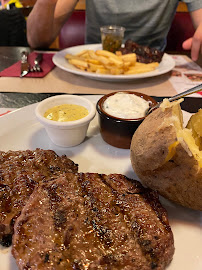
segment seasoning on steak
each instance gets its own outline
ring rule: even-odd
[[[158,270],[165,269],[172,259],[174,251],[174,244],[173,235],[167,219],[167,213],[158,200],[157,193],[145,188],[137,181],[131,180],[120,174],[102,175],[94,173],[69,173],[49,182],[40,184],[34,191],[15,224],[14,231],[12,252],[20,269],[54,270],[77,269],[106,269],[149,270],[153,269]]]
[[[140,45],[130,39],[125,42],[125,46],[119,50],[124,54],[133,53],[135,53],[137,58],[137,62],[146,63],[158,62],[160,63],[162,59],[164,53],[160,51],[155,48],[150,48],[147,46]]]
[[[11,245],[13,230],[13,226],[16,219],[20,214],[23,207],[33,191],[35,186],[41,181],[45,181],[58,177],[61,173],[68,172],[78,172],[78,166],[65,156],[59,157],[53,150],[45,150],[37,149],[34,151],[29,150],[23,151],[10,151],[6,152],[0,151],[0,244],[7,246]]]

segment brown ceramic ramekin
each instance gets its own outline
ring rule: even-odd
[[[98,114],[98,119],[100,128],[100,132],[102,137],[104,141],[111,145],[115,147],[126,149],[129,149],[132,137],[135,131],[138,127],[145,117],[133,119],[126,119],[115,117],[105,112],[103,108],[103,105],[105,101],[108,97],[117,93],[119,92],[114,92],[103,96],[97,103],[96,107]],[[130,91],[120,91],[123,93],[129,94],[133,94],[138,96],[149,102],[150,106],[157,104],[157,101],[156,101],[151,97],[141,93]]]

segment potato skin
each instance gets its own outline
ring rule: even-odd
[[[164,111],[160,108],[153,112],[144,120],[136,131],[132,139],[130,150],[132,167],[143,184],[150,188],[159,192],[159,194],[176,203],[189,208],[202,211],[202,168],[199,167],[197,162],[191,152],[185,150],[185,149],[181,143],[177,145],[175,154],[169,161],[165,162],[165,158],[167,157],[169,145],[177,141],[176,131],[171,119],[172,115],[172,108],[168,108]]]

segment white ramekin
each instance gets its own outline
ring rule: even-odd
[[[39,121],[45,128],[48,135],[54,144],[63,147],[70,147],[75,146],[81,143],[85,138],[90,121],[94,118],[96,112],[95,105],[90,101],[86,98],[76,95],[70,95],[67,94],[63,95],[59,95],[55,96],[45,99],[38,104],[35,110],[36,117]],[[89,114],[83,118],[78,120],[65,122],[62,122],[50,120],[44,117],[44,114],[48,109],[61,104],[74,104],[84,106],[89,112]]]

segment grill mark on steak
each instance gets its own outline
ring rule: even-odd
[[[125,265],[132,267],[139,265],[147,265],[149,270],[149,265],[142,254],[142,252],[139,248],[136,239],[133,238],[130,230],[128,227],[123,214],[117,206],[116,198],[111,192],[110,188],[105,185],[102,180],[105,175],[99,175],[99,177],[95,174],[86,174],[82,175],[83,187],[88,197],[87,202],[87,209],[90,209],[88,216],[92,219],[92,223],[93,227],[101,241],[104,245],[110,252],[107,258],[110,263],[111,267],[115,267],[117,269],[123,269]],[[115,214],[113,209],[116,205]],[[134,246],[136,246],[136,250],[134,252]],[[104,260],[102,261],[106,261],[106,255]],[[120,176],[116,175],[117,179]],[[133,261],[130,259],[132,257]]]
[[[122,235],[124,241],[127,241],[127,236],[131,234],[131,227],[135,234],[130,236],[139,243],[141,250],[146,256],[147,259],[151,265],[152,269],[158,266],[159,250],[154,244],[156,240],[152,242],[152,240],[147,238],[151,236],[147,232],[144,217],[141,221],[140,215],[144,215],[143,214],[145,210],[143,206],[146,206],[147,210],[150,213],[145,213],[145,217],[148,216],[148,227],[151,225],[149,218],[151,219],[154,211],[152,208],[148,209],[150,205],[148,201],[143,200],[145,196],[147,199],[149,194],[151,198],[151,193],[153,194],[152,198],[154,202],[157,201],[157,196],[154,196],[154,193],[147,189],[143,189],[139,184],[135,187],[129,182],[127,178],[121,175],[115,175],[115,179],[116,183],[121,182],[122,188],[125,183],[125,187],[121,189],[120,184],[116,188],[114,184],[115,191],[111,186],[111,191],[115,196],[110,203],[109,209],[106,209],[109,205],[103,204],[103,200],[105,200],[105,196],[103,197],[104,192],[106,193],[106,188],[104,185],[104,191],[99,188],[102,186],[102,185],[93,179],[92,174],[87,177],[88,181],[84,180],[85,188],[88,184],[87,190],[87,194],[91,199],[91,203],[89,206],[89,208],[93,209],[93,213],[96,217],[93,221],[95,230],[97,230],[100,236],[101,240],[105,240],[106,244],[110,246],[114,244],[110,236],[112,230],[107,227],[103,227],[103,225],[98,225],[101,221],[103,216],[105,221],[107,214],[101,212],[107,212],[112,209],[114,205],[120,207],[119,217],[121,216],[122,221],[116,221],[121,223],[126,222],[126,224],[132,224],[128,232],[126,228],[123,230],[128,233]],[[158,233],[162,230],[164,235],[165,228],[158,225],[151,232],[152,237],[158,237]],[[109,177],[100,175],[100,180],[109,186],[113,178],[113,174]],[[116,239],[117,246],[123,243],[117,241],[121,234],[121,229],[117,228],[118,235],[113,238]],[[110,215],[107,225],[110,226],[110,221],[114,224],[115,220]],[[110,196],[111,192],[106,195],[107,204]],[[98,202],[96,202],[95,195],[98,195]],[[161,246],[161,250],[165,250],[166,247]],[[154,223],[155,224],[156,217],[156,213],[154,213],[155,218]],[[136,207],[135,212],[133,210],[134,205]],[[135,216],[131,216],[131,215],[134,212]],[[99,199],[100,193],[101,195],[101,199]],[[100,207],[96,207],[98,203]],[[96,210],[94,214],[94,209]],[[124,211],[127,209],[129,211]],[[141,214],[138,216],[139,212]],[[144,197],[141,194],[144,194]],[[98,211],[103,210],[100,212]]]
[[[157,193],[152,191],[151,189],[143,187],[140,183],[140,182],[129,179],[122,175],[117,179],[117,178],[116,174],[114,179],[113,174],[111,174],[109,178],[108,176],[105,181],[106,185],[109,185],[112,189],[113,193],[115,191],[120,193],[123,194],[139,194],[145,201],[147,203],[151,206],[153,211],[155,211],[155,212],[157,216],[168,231],[172,230],[171,229],[167,218],[167,214],[166,210],[162,207],[160,202],[158,199],[158,195]],[[127,179],[127,181],[119,181],[123,179]]]
[[[128,223],[134,231],[134,236],[137,240],[143,252],[149,261],[151,261],[151,269],[158,267],[159,262],[159,258],[166,252],[171,252],[168,257],[172,256],[173,251],[168,248],[173,242],[173,238],[171,237],[165,242],[161,240],[164,235],[171,233],[171,229],[168,223],[167,214],[165,209],[161,205],[158,199],[157,193],[150,190],[150,189],[142,187],[139,182],[133,183],[128,178],[127,181],[122,181],[127,177],[120,175],[117,179],[117,175],[111,175],[108,177],[105,176],[105,180],[109,186],[111,186],[113,190],[117,195],[118,201],[117,203],[124,214],[127,217]]]
[[[84,206],[84,198],[78,195],[79,190],[74,188],[75,183],[78,187],[77,180],[77,175],[72,174],[67,179],[64,177],[45,184],[41,184],[38,189],[35,190],[30,199],[24,208],[15,226],[18,233],[21,229],[21,223],[24,218],[29,220],[23,225],[25,233],[23,235],[20,233],[14,234],[13,247],[13,252],[15,257],[19,256],[23,259],[18,261],[24,265],[18,265],[21,270],[24,266],[28,264],[32,266],[36,264],[36,269],[82,269],[85,261],[87,264],[86,254],[88,254],[88,258],[93,261],[99,254],[97,247],[99,243],[95,234],[86,220],[86,214]],[[66,228],[64,230],[55,223],[54,218],[58,209],[65,211],[67,216]],[[35,213],[38,213],[37,217],[48,222],[42,225],[41,226],[41,221],[29,212],[33,208]],[[55,199],[56,191],[62,200]],[[43,198],[39,206],[39,198]],[[31,250],[31,253],[27,255],[27,250]],[[91,251],[89,253],[89,243],[91,243],[90,247]],[[32,240],[34,234],[36,238]],[[28,258],[22,258],[23,255]],[[43,232],[40,231],[42,227]]]
[[[34,151],[29,150],[21,151],[10,151],[6,152],[0,151],[0,243],[4,246],[10,246],[13,232],[13,226],[16,219],[20,214],[22,209],[26,203],[38,183],[42,181],[48,181],[57,177],[62,173],[67,172],[77,172],[79,166],[65,156],[59,157],[53,150],[47,150],[37,149]]]
[[[149,197],[148,194],[153,192],[141,186],[139,182],[130,180],[124,176],[115,174],[109,176],[90,173],[82,174],[84,173],[76,174],[68,173],[50,182],[40,184],[38,188],[34,191],[15,224],[15,232],[13,238],[13,247],[12,252],[17,261],[19,269],[59,269],[118,269],[139,269],[147,270],[152,269],[159,270],[164,269],[171,260],[174,252],[173,237],[167,221],[164,225],[156,214],[157,210],[163,213],[162,206],[158,202],[157,195]],[[149,202],[152,197],[157,202],[155,211]],[[166,222],[166,212],[164,218]]]

